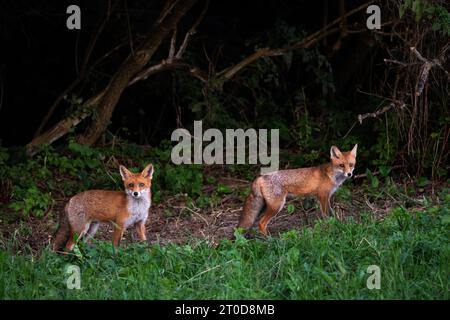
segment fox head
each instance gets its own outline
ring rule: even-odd
[[[130,196],[137,199],[144,195],[146,195],[150,193],[152,178],[154,170],[152,164],[148,164],[145,168],[141,173],[133,173],[124,166],[120,165],[119,169],[122,179],[124,183],[126,193]]]
[[[351,177],[352,177],[356,161],[357,147],[358,145],[356,144],[351,151],[346,152],[342,152],[335,146],[331,146],[330,153],[333,170],[338,181],[342,181]]]

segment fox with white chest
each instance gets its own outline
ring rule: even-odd
[[[146,240],[145,224],[147,220],[150,206],[151,206],[151,186],[153,174],[153,165],[149,163],[141,173],[133,173],[121,165],[119,169],[126,191],[89,190],[78,194],[71,198],[65,207],[65,209],[60,218],[60,225],[56,234],[53,247],[55,251],[60,250],[64,245],[66,250],[71,251],[76,242],[76,240],[84,236],[88,239],[93,237],[97,230],[100,223],[106,222],[110,222],[114,223],[113,244],[117,248],[125,230],[130,226],[135,225],[140,240]]]

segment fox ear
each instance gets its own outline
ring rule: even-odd
[[[122,178],[122,180],[125,180],[129,178],[132,174],[127,168],[122,165],[120,165],[119,168],[120,174]]]
[[[154,171],[153,166],[152,164],[148,164],[142,172],[143,173],[141,173],[143,177],[147,178],[152,179],[153,173]]]
[[[332,146],[330,150],[330,154],[331,158],[333,158],[337,159],[341,158],[342,154],[340,150],[335,146]]]
[[[355,145],[351,151],[352,156],[356,157],[358,144],[355,144]]]

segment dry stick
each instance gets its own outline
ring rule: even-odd
[[[377,111],[372,113],[360,114],[357,117],[358,120],[361,125],[363,121],[363,120],[369,117],[376,118],[380,115],[383,114],[388,111],[394,107],[395,107],[395,103],[390,103],[390,104]],[[402,107],[405,105],[401,106]]]
[[[410,49],[423,64],[422,68],[421,69],[420,75],[417,82],[415,94],[416,96],[420,96],[426,84],[428,79],[429,73],[432,67],[439,66],[445,72],[448,77],[450,75],[449,74],[447,70],[443,67],[441,62],[440,59],[436,58],[432,60],[427,59],[422,56],[415,47],[411,47]],[[445,58],[445,54],[441,56]]]
[[[391,63],[401,65],[402,67],[406,67],[410,65],[410,64],[395,60],[389,59],[384,59],[384,62],[387,63]]]

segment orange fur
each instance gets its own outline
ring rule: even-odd
[[[65,209],[60,218],[60,226],[56,234],[54,244],[54,250],[60,250],[64,243],[66,250],[71,250],[76,243],[77,239],[87,235],[87,238],[92,238],[97,230],[99,223],[112,222],[114,226],[113,241],[113,245],[117,247],[123,235],[123,233],[128,226],[135,225],[138,235],[141,240],[146,240],[145,231],[145,224],[151,203],[151,186],[153,171],[153,167],[150,163],[141,173],[133,173],[124,167],[120,165],[120,171],[126,191],[89,190],[78,194],[71,198],[65,207]]]
[[[319,200],[321,211],[321,216],[324,218],[332,211],[330,205],[330,198],[339,186],[347,179],[351,177],[356,161],[357,144],[350,152],[341,152],[337,147],[332,146],[330,150],[331,163],[313,167],[278,171],[259,176],[252,184],[252,189],[247,199],[237,227],[248,228],[253,226],[259,215],[262,215],[259,224],[259,229],[262,234],[267,235],[267,225],[273,216],[277,214],[283,207],[288,194],[297,195],[315,195]]]

